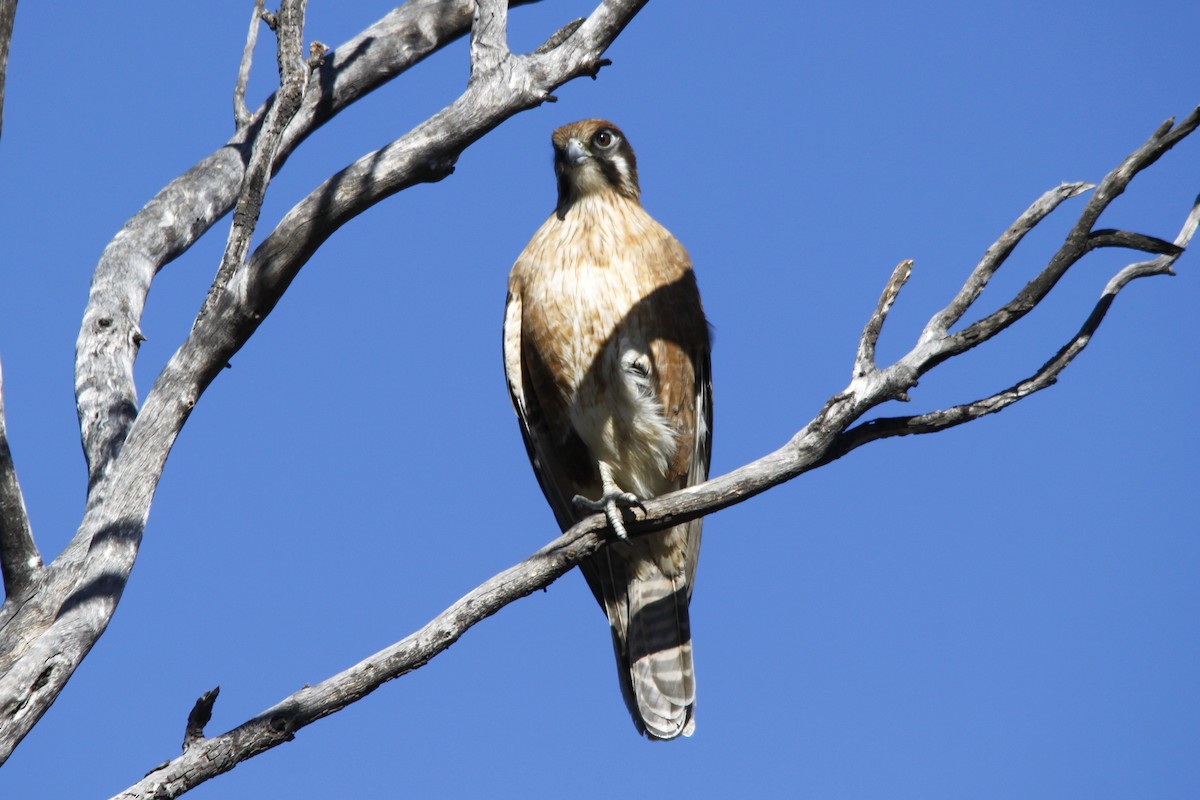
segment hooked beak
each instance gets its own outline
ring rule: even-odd
[[[571,166],[575,166],[590,157],[583,145],[578,139],[572,138],[568,140],[566,148],[566,160]]]

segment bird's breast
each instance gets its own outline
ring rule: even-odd
[[[555,403],[564,409],[571,425],[597,459],[610,463],[625,479],[626,489],[650,497],[662,490],[659,484],[675,452],[677,433],[659,398],[659,377],[652,353],[652,342],[662,335],[658,323],[664,315],[659,290],[677,281],[690,268],[686,253],[671,235],[635,204],[601,208],[573,207],[563,219],[552,217],[536,234],[517,265],[515,276],[521,285],[523,345],[552,378]]]
[[[518,265],[523,285],[524,334],[554,375],[565,393],[574,394],[590,375],[602,367],[605,348],[611,349],[621,334],[637,337],[637,318],[651,311],[655,290],[677,279],[687,267],[687,255],[669,233],[633,202],[579,203],[562,219],[552,216],[534,237]]]

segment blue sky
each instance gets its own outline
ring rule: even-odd
[[[560,101],[516,117],[464,153],[452,178],[393,197],[339,231],[307,266],[264,326],[201,400],[168,462],[139,560],[113,623],[45,718],[0,772],[0,797],[109,797],[176,753],[194,698],[219,683],[214,734],[408,634],[462,594],[553,538],[557,530],[528,465],[503,382],[499,337],[508,268],[555,202],[548,132],[571,119],[604,115],[623,127],[637,151],[646,207],[689,248],[715,331],[715,474],[778,448],[848,381],[858,335],[895,263],[917,262],[880,342],[880,361],[901,356],[996,236],[1039,194],[1062,181],[1098,180],[1165,120],[1199,104],[1198,8],[1190,2],[673,5],[651,2],[608,52],[615,65],[558,91]],[[1199,259],[1187,253],[1173,277],[1139,281],[1124,291],[1092,344],[1054,387],[996,416],[935,436],[880,442],[709,520],[692,609],[699,696],[695,737],[664,745],[638,739],[620,701],[605,621],[577,573],[499,613],[426,667],[191,793],[191,797],[610,797],[614,793],[841,798],[1200,797],[1200,526],[1196,519]],[[85,485],[72,392],[72,352],[92,270],[106,242],[163,184],[223,143],[233,128],[230,98],[250,2],[20,5],[10,59],[0,164],[0,344],[9,435],[38,541],[46,558],[66,544],[81,515]],[[309,139],[271,186],[263,231],[330,172],[396,137],[455,97],[468,74],[464,41],[359,104]],[[1031,373],[1077,328],[1112,272],[1135,256],[1103,251],[1077,266],[1044,305],[1005,336],[925,377],[904,414],[977,398]],[[142,393],[185,335],[219,260],[227,221],[159,275],[150,295],[137,374]],[[1173,239],[1200,185],[1200,139],[1186,142],[1136,180],[1101,223]],[[980,314],[1006,301],[1051,254],[1082,201],[1074,201],[1021,247],[984,294]],[[335,46],[387,12],[387,2],[313,3],[305,36]],[[512,13],[512,46],[527,50],[592,3],[547,1]],[[251,94],[260,103],[274,80],[273,37],[263,34]]]

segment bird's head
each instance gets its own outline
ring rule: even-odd
[[[635,200],[639,197],[636,157],[624,134],[612,123],[597,118],[572,123],[559,128],[552,135],[555,169],[558,185],[558,213],[561,218],[576,200],[589,195],[610,192]]]

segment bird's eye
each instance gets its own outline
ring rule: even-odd
[[[603,129],[595,134],[592,141],[595,146],[601,149],[607,149],[613,145],[616,137],[612,131],[608,129]]]

